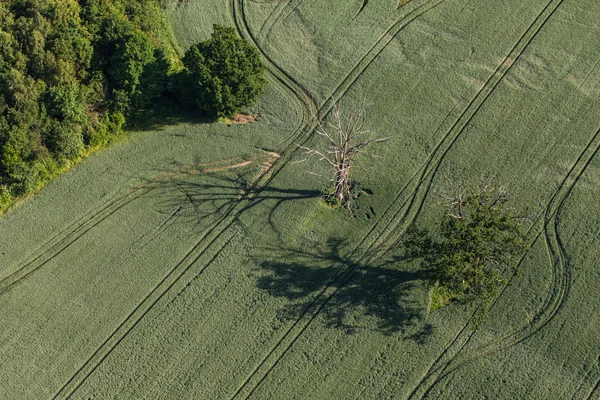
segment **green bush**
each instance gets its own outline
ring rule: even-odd
[[[81,125],[66,121],[53,121],[48,132],[47,146],[52,153],[59,159],[64,159],[71,160],[80,156],[84,150],[83,138]]]
[[[73,83],[74,84],[56,86],[48,90],[47,95],[48,99],[47,104],[47,112],[53,117],[61,121],[65,121],[78,124],[85,124],[87,121],[83,100],[79,86]]]

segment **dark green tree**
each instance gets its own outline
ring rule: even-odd
[[[455,300],[463,304],[476,304],[480,306],[480,311],[476,316],[479,320],[486,315],[492,301],[515,273],[519,259],[526,247],[526,237],[522,229],[523,218],[507,205],[511,196],[502,188],[498,189],[487,185],[477,188],[459,186],[452,196],[447,197],[450,201],[447,212],[441,219],[439,235],[436,241],[428,231],[412,229],[406,236],[404,244],[410,254],[424,257],[423,264],[432,279],[437,282],[432,298],[434,309]]]
[[[214,32],[209,40],[196,44],[187,50],[183,59],[186,68],[180,83],[180,96],[184,103],[192,104],[196,106],[203,112],[216,117],[232,117],[243,108],[253,103],[259,95],[263,93],[267,83],[264,74],[266,69],[261,60],[258,50],[237,35],[235,29],[218,25],[213,25]]]
[[[121,132],[129,110],[145,107],[164,90],[171,59],[176,59],[168,38],[165,21],[158,0],[1,0],[0,5],[0,212],[9,206],[13,200],[38,188],[69,165],[68,161],[82,155],[88,149],[104,145]]]

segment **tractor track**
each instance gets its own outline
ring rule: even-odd
[[[592,388],[589,393],[586,397],[585,400],[591,400],[594,395],[598,390],[600,387],[600,378]]]
[[[541,12],[527,29],[502,63],[494,72],[477,96],[471,103],[471,105],[476,104],[477,97],[482,96],[482,101],[475,108],[474,112],[467,117],[466,122],[458,132],[462,132],[489,96],[491,92],[519,58],[524,51],[537,35],[564,0],[550,0]],[[467,331],[470,323],[470,318],[467,323],[451,341],[444,348],[440,355],[436,358],[423,377],[410,394],[408,398],[413,398],[435,371],[441,368],[439,365],[444,357],[458,342],[463,333]],[[404,225],[407,227],[413,221],[424,203],[424,199],[431,187],[433,180],[433,176],[453,143],[457,140],[458,134],[451,141],[450,146],[442,152],[442,155],[432,169],[433,173],[425,189],[425,194],[421,198],[420,203],[412,217],[406,218],[409,223]],[[454,125],[446,136],[434,150],[434,154],[439,151],[442,144],[459,124],[461,120],[468,110],[469,106]],[[426,166],[422,173],[420,181],[418,185],[417,190],[423,185],[424,178],[428,175]],[[395,232],[391,231],[389,238],[385,241],[395,241],[401,232]],[[472,332],[467,341],[459,345],[458,350],[451,359],[462,350],[472,335]],[[500,77],[492,85],[489,84],[496,77]],[[414,202],[417,195],[414,195],[409,210]],[[483,93],[487,86],[491,89]],[[408,210],[404,215],[408,215]]]
[[[1,295],[23,279],[35,272],[58,256],[79,240],[84,235],[121,209],[138,199],[148,194],[157,188],[156,184],[178,175],[183,175],[197,171],[188,169],[175,171],[152,180],[143,185],[130,190],[126,195],[121,196],[105,205],[98,211],[87,218],[82,218],[66,227],[65,229],[40,247],[36,252],[41,252],[29,261],[0,281],[0,295]],[[153,233],[149,237],[143,245],[144,246],[153,239],[154,235],[159,234],[177,215],[181,210],[181,208],[175,212]],[[208,163],[195,165],[191,168],[196,168],[199,166],[209,166],[213,164]],[[226,162],[232,160],[220,160],[218,162]]]
[[[233,239],[237,234],[237,230],[226,239],[224,244],[214,251],[215,244],[235,225],[240,215],[252,205],[243,205],[244,201],[250,202],[264,187],[257,180],[256,187],[242,190],[240,195],[222,214],[203,234],[193,247],[186,254],[163,278],[111,333],[95,351],[77,370],[65,384],[58,390],[52,399],[62,399],[69,398],[86,380],[152,309],[159,304],[174,291],[178,291],[176,295],[185,288],[186,284],[201,274],[207,269],[220,253]],[[193,266],[197,264],[202,265],[199,271],[193,270]],[[172,219],[180,210],[176,210],[167,221]],[[153,185],[160,181],[155,180],[149,184]],[[267,173],[261,172],[260,177],[264,177]]]
[[[286,1],[281,1],[272,11],[261,26],[256,36],[265,39],[269,36],[271,31],[281,16],[284,10],[293,2],[298,2],[294,7],[294,11],[303,0],[288,0]]]
[[[459,138],[481,108],[518,59],[544,26],[549,19],[564,0],[551,0],[528,28],[494,71],[447,132],[438,143],[425,163],[414,175],[420,175],[415,188],[410,196],[410,202],[407,210],[400,218],[405,221],[403,230],[389,229],[390,233],[384,242],[388,243],[388,248],[392,247],[397,239],[414,220],[422,208],[424,201],[431,189],[434,177],[437,173],[444,158]],[[396,220],[403,208],[401,205],[392,221]],[[409,182],[415,180],[413,176]]]
[[[441,361],[441,357],[437,359],[423,379],[441,369],[440,375],[435,379],[438,381],[452,372],[469,363],[491,355],[498,351],[512,347],[530,338],[546,326],[558,313],[562,308],[570,290],[571,274],[568,257],[559,235],[558,228],[560,213],[572,190],[600,149],[600,130],[598,130],[588,143],[555,191],[546,206],[542,228],[531,242],[530,249],[543,233],[552,266],[553,272],[553,289],[540,310],[534,315],[530,324],[490,343],[476,347],[472,351],[478,353],[462,360],[458,357],[476,331],[470,332],[464,342],[443,366],[433,366]],[[457,343],[458,337],[454,337],[441,356],[445,355],[451,347]],[[583,86],[599,63],[598,61],[579,88]],[[506,286],[494,301],[491,308],[497,303],[505,291]],[[446,373],[442,374],[453,363],[460,363]],[[542,216],[540,215],[530,229],[537,225]],[[463,329],[459,333],[463,333],[467,330]],[[426,393],[431,393],[431,387]],[[525,254],[519,263],[523,261]]]
[[[258,195],[268,185],[297,149],[293,139],[297,139],[304,135],[306,141],[308,135],[316,126],[313,116],[316,106],[313,98],[292,77],[287,74],[268,58],[257,45],[261,53],[267,61],[268,70],[278,83],[290,91],[300,103],[303,113],[303,123],[297,128],[285,150],[281,152],[283,162],[275,161],[268,171],[263,171],[255,183],[255,187],[243,191],[238,200],[230,206],[177,265],[150,292],[83,364],[57,392],[52,398],[56,399],[68,398],[73,394],[110,354],[150,311],[154,306],[160,302],[192,267],[198,261],[204,256],[224,233],[234,226],[238,218],[250,205],[243,205],[244,201],[250,201]],[[248,37],[239,25],[236,20],[237,28],[242,37]],[[204,271],[212,261],[214,257],[200,270]],[[202,245],[208,241],[207,246]]]
[[[119,325],[105,340],[90,357],[58,391],[52,399],[69,398],[100,365],[140,322],[180,281],[181,277],[190,271],[194,274],[190,280],[203,273],[212,263],[226,246],[231,242],[238,232],[234,232],[213,254],[208,255],[209,259],[203,265],[199,271],[191,271],[192,266],[202,259],[208,247],[201,250],[196,246],[180,261],[142,301]],[[210,244],[214,243],[221,235],[217,235]],[[225,229],[229,228],[236,221],[232,221]]]
[[[276,361],[269,369],[254,388],[250,389],[249,397],[265,378],[296,340],[339,289],[341,289],[346,282],[351,279],[356,270],[345,268],[350,258],[359,251],[360,247],[364,244],[375,230],[376,225],[382,220],[386,213],[385,212],[375,225],[366,235],[349,257],[339,268],[323,290],[301,315],[292,326],[275,345],[269,352],[263,360],[245,380],[232,398],[240,397],[245,390],[260,370],[264,369],[269,358],[276,357]],[[369,52],[350,73],[348,77],[339,86],[329,100],[319,110],[321,118],[327,115],[333,106],[335,99],[339,100],[347,91],[352,84],[383,50],[403,28],[419,16],[435,7],[445,0],[440,0],[424,10],[414,10],[395,24],[384,33],[381,38],[372,48]],[[244,25],[245,30],[250,34],[244,12],[244,0],[234,0],[233,8],[236,13],[235,21],[238,26]],[[292,340],[290,344],[285,344],[293,330],[298,329],[301,321],[324,295],[326,298],[299,333]],[[343,282],[334,292],[327,296],[325,295],[339,279]],[[286,348],[280,356],[274,356],[276,350],[282,347]],[[365,254],[374,246],[372,244],[367,246]],[[382,43],[387,36],[384,46],[377,48],[378,44]],[[359,65],[363,65],[363,70],[357,73]],[[434,0],[428,0],[423,6],[432,2]],[[404,20],[409,20],[406,24],[400,25]],[[315,127],[311,125],[309,134]],[[252,41],[259,47],[252,36]],[[388,34],[396,29],[393,35]],[[349,78],[354,75],[353,81]],[[376,240],[381,236],[378,234]],[[413,17],[408,19],[409,15]]]
[[[85,234],[115,213],[130,203],[148,193],[151,189],[146,188],[143,190],[137,190],[119,198],[110,203],[81,223],[73,223],[62,232],[49,241],[47,250],[42,248],[42,252],[31,260],[27,262],[21,267],[0,281],[0,296],[14,285],[54,259],[76,242]],[[56,243],[51,242],[56,241]]]

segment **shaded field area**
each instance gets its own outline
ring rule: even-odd
[[[166,2],[173,40],[180,51],[209,36],[213,22],[233,26],[260,50],[270,72],[267,92],[250,112],[261,115],[250,125],[205,124],[178,120],[156,125],[90,158],[0,218],[0,398],[197,398],[216,399],[269,398],[478,398],[600,398],[600,319],[597,315],[600,235],[598,196],[600,192],[600,92],[599,3],[592,0],[413,0],[409,1],[267,0],[195,1]],[[516,207],[533,210],[527,229],[529,245],[519,264],[520,274],[495,299],[488,318],[475,329],[469,322],[474,310],[454,305],[429,313],[429,287],[417,261],[406,257],[399,244],[408,225],[433,226],[442,211],[437,193],[447,176],[473,184],[489,175],[515,192]],[[323,166],[300,163],[298,145],[315,146],[315,115],[326,120],[335,101],[350,110],[366,101],[369,105],[365,127],[393,139],[376,149],[377,167],[357,171],[355,177],[367,191],[359,200],[355,219],[324,204],[320,197],[328,182],[314,174],[325,174]]]

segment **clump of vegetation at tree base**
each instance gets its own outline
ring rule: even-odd
[[[424,258],[422,264],[432,279],[436,282],[431,295],[431,311],[455,301],[462,304],[474,304],[480,307],[476,315],[476,321],[486,316],[492,301],[509,282],[510,277],[515,274],[519,258],[526,249],[526,236],[522,229],[523,217],[517,215],[513,209],[507,206],[510,196],[503,188],[495,188],[488,185],[476,188],[459,185],[452,195],[446,196],[449,202],[447,211],[440,221],[439,232],[435,237],[430,232],[412,227],[407,233],[404,245],[410,255]]]
[[[235,29],[215,24],[211,38],[188,48],[183,59],[184,68],[179,77],[179,83],[178,93],[182,103],[188,106],[193,107],[213,117],[222,118],[231,118],[244,107],[253,103],[259,95],[263,93],[267,83],[264,75],[266,68],[262,62],[258,50],[237,35]]]
[[[187,68],[180,75],[174,74],[182,65],[169,41],[162,11],[157,0],[81,0],[12,0],[0,3],[0,212],[6,209],[19,197],[34,191],[89,152],[106,144],[120,135],[126,122],[134,112],[145,108],[167,91],[167,86],[189,87],[180,98],[191,96],[203,113],[230,116],[255,99],[263,91],[266,84],[258,52],[236,36],[233,28],[215,27],[213,38],[189,49],[184,58]],[[169,84],[171,74],[177,79],[185,77],[179,85]]]

